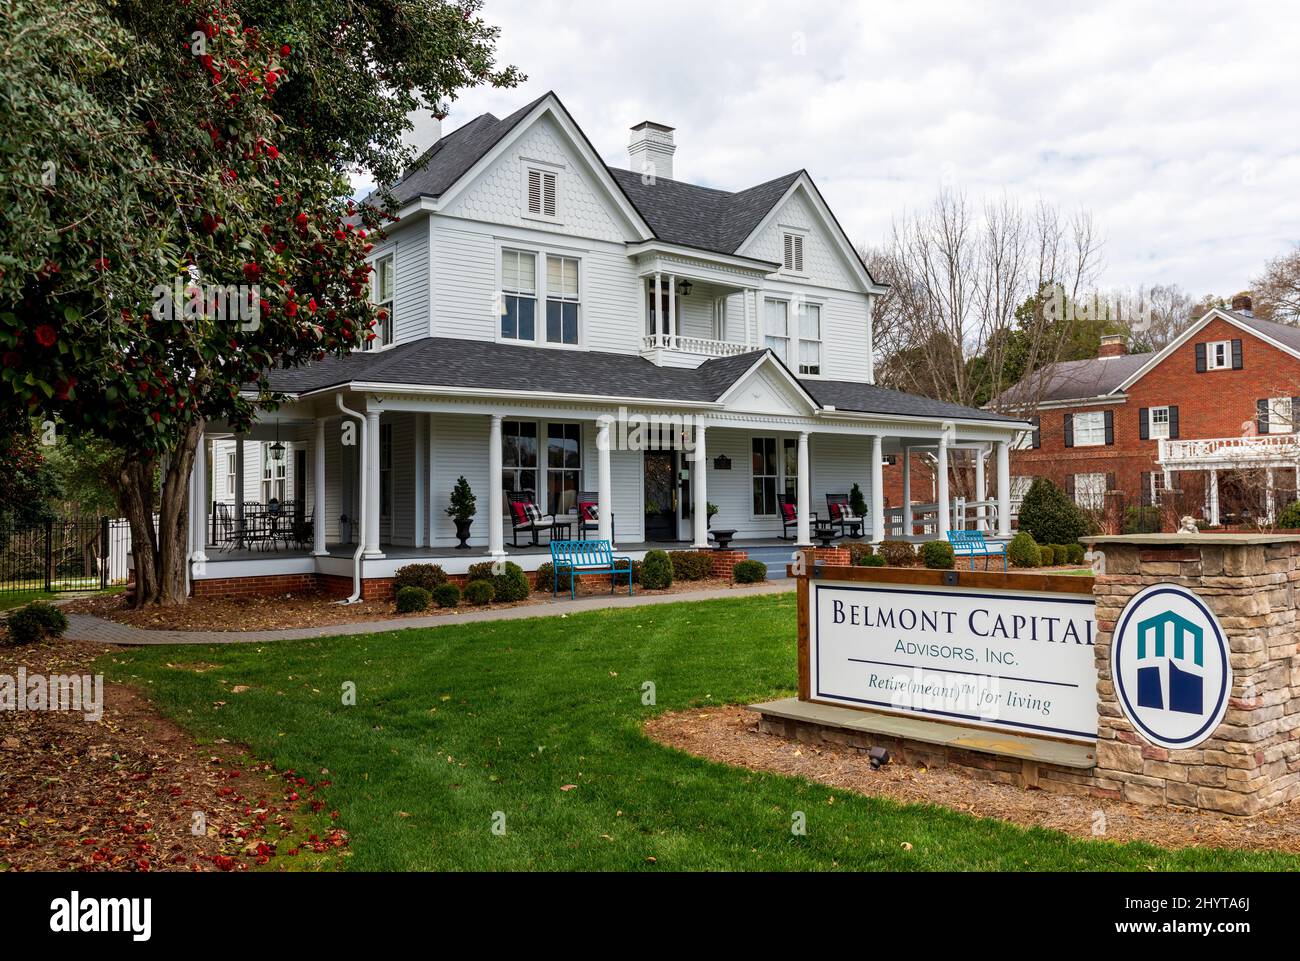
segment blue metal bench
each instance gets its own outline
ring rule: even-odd
[[[611,592],[613,594],[619,577],[625,577],[629,587],[629,596],[634,593],[632,582],[632,561],[628,556],[613,556],[611,542],[607,540],[562,540],[550,542],[551,561],[553,568],[553,596],[558,595],[558,583],[561,575],[567,573],[569,579],[571,599],[575,597],[575,584],[577,576],[588,573],[608,573],[611,577]]]
[[[988,558],[1002,556],[1005,573],[1007,569],[1007,561],[1005,544],[1000,542],[989,543],[985,538],[983,532],[978,530],[949,530],[946,535],[957,557],[965,556],[970,558],[970,568],[974,571],[974,559],[981,556],[985,558],[985,570],[988,570]]]

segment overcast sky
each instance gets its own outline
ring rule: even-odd
[[[945,183],[959,186],[974,197],[1006,191],[1031,201],[1040,195],[1066,211],[1081,206],[1094,212],[1107,237],[1105,285],[1120,286],[1176,282],[1194,294],[1234,294],[1271,258],[1300,241],[1300,4],[1094,2],[1085,4],[932,2],[853,3],[669,0],[648,4],[609,0],[487,0],[484,17],[502,28],[499,57],[529,75],[521,89],[468,91],[454,105],[444,128],[447,132],[486,110],[503,116],[549,89],[555,90],[609,164],[626,167],[627,127],[645,118],[676,126],[675,177],[736,190],[806,167],[855,243],[879,244],[897,214],[928,204]]]

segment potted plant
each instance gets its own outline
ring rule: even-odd
[[[711,528],[712,518],[720,511],[717,505],[711,502],[706,502],[706,529]]]
[[[447,515],[455,519],[456,535],[460,542],[456,549],[467,549],[472,519],[476,512],[476,499],[465,477],[461,474],[450,496],[450,505],[446,510]]]

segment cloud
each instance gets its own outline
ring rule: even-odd
[[[736,190],[803,167],[809,170],[855,243],[878,244],[897,215],[928,203],[948,176],[971,194],[1009,194],[1093,211],[1107,236],[1105,284],[1120,286],[1176,282],[1194,293],[1230,294],[1245,286],[1267,260],[1300,240],[1300,23],[1288,4],[1100,2],[1072,9],[1053,4],[718,2],[664,0],[652,5],[580,0],[488,0],[483,17],[502,28],[499,56],[530,75],[519,90],[467,90],[454,105],[444,128],[451,130],[487,109],[501,117],[550,88],[557,92],[609,164],[626,165],[627,127],[647,118],[676,126],[678,178]]]

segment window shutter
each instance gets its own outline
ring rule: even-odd
[[[803,236],[796,235],[794,238],[794,270],[797,272],[803,272]]]
[[[1116,484],[1116,474],[1113,472],[1108,472],[1105,479],[1107,492],[1113,491],[1117,489]]]
[[[1289,427],[1291,432],[1295,432],[1300,431],[1300,397],[1291,397],[1291,419]]]
[[[1145,407],[1139,408],[1139,438],[1142,440],[1148,440],[1150,436],[1149,427],[1149,409]]]
[[[1242,341],[1238,339],[1231,340],[1232,369],[1239,370],[1243,368],[1242,349]]]
[[[1179,430],[1179,408],[1171,405],[1168,409],[1168,435],[1169,439],[1178,439],[1180,435]]]
[[[1076,496],[1076,480],[1075,475],[1071,474],[1066,476],[1066,490],[1071,500],[1074,500]]]
[[[1257,402],[1257,432],[1262,435],[1270,433],[1269,416],[1269,404],[1267,399],[1259,399]]]
[[[542,214],[547,217],[556,217],[556,175],[551,173],[543,173],[542,178]]]
[[[1074,446],[1073,414],[1069,413],[1064,415],[1064,446],[1069,448]]]
[[[1197,373],[1203,373],[1207,371],[1207,344],[1198,342],[1195,346],[1195,368]]]
[[[1030,419],[1033,425],[1032,438],[1032,445],[1033,449],[1039,449],[1041,446],[1041,420],[1040,416],[1036,415]]]
[[[1105,439],[1105,445],[1114,445],[1114,414],[1113,410],[1106,410],[1104,413]]]
[[[1151,473],[1143,471],[1140,476],[1141,491],[1140,492],[1140,503],[1144,506],[1149,506],[1153,501],[1151,485]]]
[[[789,234],[784,234],[784,241],[783,265],[785,269],[792,269],[793,265],[793,235]]]
[[[542,210],[542,175],[540,171],[534,170],[528,170],[528,210],[530,214],[540,214]]]

